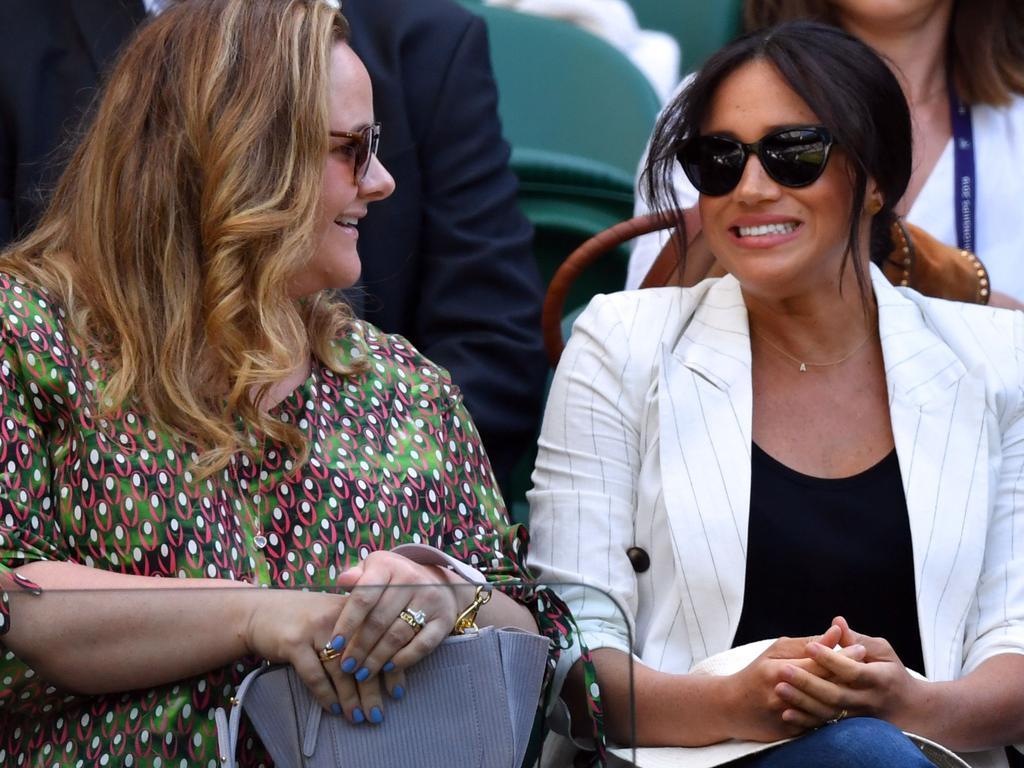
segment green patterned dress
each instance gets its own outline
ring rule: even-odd
[[[236,684],[259,660],[250,659],[171,685],[120,694],[80,697],[55,689],[2,645],[2,636],[18,618],[10,613],[9,591],[34,588],[11,570],[37,560],[71,561],[110,571],[145,576],[222,578],[290,588],[330,587],[337,574],[374,552],[408,542],[427,543],[479,568],[495,583],[524,578],[526,531],[510,523],[476,431],[449,376],[401,339],[357,321],[336,345],[344,361],[368,356],[367,372],[344,378],[315,362],[311,376],[272,411],[281,419],[293,422],[310,437],[310,459],[297,468],[287,451],[268,445],[262,460],[241,456],[222,472],[199,482],[189,470],[193,450],[158,430],[143,413],[127,409],[111,418],[99,418],[89,405],[102,387],[102,369],[74,347],[60,310],[43,293],[0,273],[0,701],[0,766],[217,766],[214,708],[226,706]],[[569,619],[550,592],[508,586],[510,593],[533,606],[543,631],[552,639],[552,657],[570,642]],[[239,741],[242,767],[271,764],[254,733],[243,731]]]

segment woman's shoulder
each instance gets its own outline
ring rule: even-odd
[[[92,385],[77,361],[79,352],[72,342],[66,328],[63,307],[46,291],[8,273],[0,273],[0,377],[13,387],[21,389],[25,403],[31,402],[39,423],[48,423],[62,414],[66,417],[84,402],[84,389]]]
[[[1004,390],[1016,397],[1020,392],[1020,384],[1024,376],[1024,314],[1020,311],[928,297],[907,290],[904,295],[913,300],[921,312],[924,320],[930,331],[953,352],[967,370],[985,378],[989,389]]]
[[[458,389],[453,383],[447,370],[428,359],[410,342],[401,335],[385,332],[365,320],[352,319],[345,332],[335,339],[334,345],[342,365],[350,366],[363,360],[367,362],[366,377],[373,382],[374,388],[396,387],[401,388],[416,387],[427,397],[453,398],[458,396]]]
[[[628,290],[594,296],[573,326],[573,332],[581,328],[603,337],[616,328],[631,341],[642,343],[646,340],[660,346],[667,340],[677,337],[702,307],[714,306],[720,302],[729,303],[736,282],[732,277],[720,278],[709,278],[691,287],[673,286]]]
[[[982,129],[994,129],[1000,132],[1009,129],[1010,133],[1008,138],[1015,138],[1019,140],[1024,134],[1024,93],[1012,93],[1007,103],[998,105],[990,104],[980,104],[972,107],[972,113]]]
[[[46,289],[34,285],[10,273],[0,272],[0,337],[5,345],[13,345],[24,355],[31,355],[29,362],[39,358],[51,365],[62,367],[69,365],[77,351],[73,346],[68,336],[64,310]]]
[[[63,326],[63,311],[52,298],[46,289],[35,286],[13,274],[0,271],[0,320],[6,336],[15,337],[31,333],[34,329],[36,333]]]
[[[929,326],[946,342],[960,348],[964,339],[969,339],[973,342],[965,347],[964,354],[969,355],[992,350],[1007,351],[1012,350],[1015,344],[1020,342],[1015,336],[1024,321],[1024,313],[1016,310],[925,296],[912,291],[905,291],[904,295],[914,300]]]

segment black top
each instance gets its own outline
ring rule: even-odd
[[[854,631],[888,639],[906,667],[924,673],[916,603],[912,545],[907,508],[895,449],[876,465],[852,477],[826,480],[801,474],[776,461],[755,444],[752,451],[752,473],[744,604],[733,646],[772,637],[822,634],[837,614],[845,617]]]

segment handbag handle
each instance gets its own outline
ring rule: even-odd
[[[231,705],[230,712],[226,712],[222,706],[215,709],[215,718],[218,746],[218,753],[221,763],[221,768],[236,768],[237,745],[240,722],[243,711],[243,702],[248,691],[252,684],[258,677],[271,668],[269,663],[265,662],[262,665],[245,676],[236,693],[231,699]]]

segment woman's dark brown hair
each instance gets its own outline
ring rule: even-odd
[[[960,96],[970,104],[1005,105],[1014,93],[1024,94],[1024,3],[1019,0],[955,0],[950,29],[950,47],[954,77]],[[811,19],[836,25],[840,22],[829,0],[744,0],[744,25],[749,31],[796,19]]]
[[[894,208],[904,194],[911,174],[911,127],[909,111],[899,83],[889,67],[869,46],[836,26],[809,21],[794,21],[748,34],[720,49],[703,65],[686,88],[666,108],[657,122],[641,181],[645,196],[655,211],[671,211],[679,208],[673,181],[677,153],[690,138],[699,135],[720,85],[734,72],[755,60],[772,65],[795,93],[809,106],[823,126],[831,133],[849,165],[852,192],[846,260],[851,260],[861,291],[866,298],[870,293],[868,279],[861,259],[849,257],[862,252],[859,230],[869,178],[875,182],[882,197],[882,209],[872,217],[869,253],[877,264],[892,246],[889,234],[895,216]],[[679,231],[685,231],[684,222],[678,221]]]

